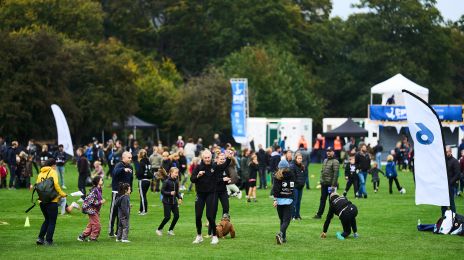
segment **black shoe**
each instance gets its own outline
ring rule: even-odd
[[[367,199],[367,195],[365,193],[364,198]]]
[[[39,238],[36,240],[36,244],[39,245],[44,245],[44,239]]]
[[[313,219],[321,219],[321,216],[317,214],[314,216],[313,215]]]
[[[81,234],[80,234],[77,239],[79,241],[83,242],[87,239]]]
[[[55,244],[54,245],[53,241],[45,241],[44,245],[47,246],[54,246]]]
[[[348,192],[343,192],[343,197],[346,197],[347,193]]]
[[[115,237],[115,236],[114,232],[110,232],[109,235],[109,237]]]
[[[279,246],[280,245],[283,243],[283,239],[281,233],[278,233],[276,236],[276,242]]]

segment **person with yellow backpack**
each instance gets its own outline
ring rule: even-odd
[[[41,169],[36,181],[36,189],[39,195],[40,207],[45,219],[41,227],[40,232],[36,241],[37,245],[53,245],[53,237],[55,229],[58,212],[58,203],[59,199],[67,196],[67,194],[63,192],[59,184],[58,176],[56,170],[56,160],[52,158],[45,161],[44,165]],[[39,186],[41,182],[45,182],[43,184],[49,184],[53,183],[54,191],[53,193],[53,188],[42,190]]]

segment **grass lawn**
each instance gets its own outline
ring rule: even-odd
[[[148,258],[179,259],[180,257],[236,259],[253,258],[261,259],[278,258],[303,259],[378,258],[406,258],[413,259],[458,257],[462,253],[464,237],[436,235],[428,232],[417,232],[416,227],[418,218],[423,223],[435,223],[440,215],[440,208],[433,206],[416,206],[414,202],[414,186],[410,172],[399,172],[400,183],[408,190],[404,196],[395,191],[392,195],[388,194],[388,182],[382,176],[379,193],[374,194],[370,176],[367,183],[368,199],[352,200],[359,210],[357,221],[360,238],[341,241],[336,239],[335,232],[341,230],[341,224],[337,218],[333,219],[326,239],[319,239],[324,219],[318,220],[311,219],[318,208],[320,193],[315,187],[319,177],[320,165],[312,164],[310,168],[311,182],[311,190],[304,190],[301,209],[303,221],[292,221],[287,232],[288,243],[284,245],[275,245],[275,235],[279,228],[279,222],[276,211],[272,206],[272,200],[268,198],[269,190],[258,191],[258,203],[247,203],[245,199],[231,199],[230,213],[237,232],[236,239],[224,239],[216,246],[209,245],[210,238],[199,245],[191,244],[195,236],[194,204],[195,192],[184,194],[184,204],[180,206],[180,218],[175,229],[176,236],[172,237],[166,235],[169,222],[166,226],[162,237],[156,236],[155,231],[162,219],[162,206],[158,195],[149,191],[148,197],[149,211],[146,216],[137,216],[139,201],[136,181],[131,199],[133,206],[131,214],[129,239],[132,243],[124,244],[118,243],[108,237],[108,225],[109,203],[103,206],[101,214],[102,230],[98,243],[83,243],[76,240],[77,236],[86,226],[89,217],[76,210],[71,214],[58,217],[54,238],[56,247],[37,247],[35,243],[43,218],[38,206],[27,214],[23,213],[30,205],[30,190],[10,190],[0,189],[0,259],[16,259],[20,258],[65,259],[92,258],[109,259],[133,257]],[[77,173],[74,165],[68,165],[66,169],[66,178],[67,192],[77,191]],[[110,180],[105,180],[104,198],[110,200]],[[463,198],[459,197],[456,201],[458,213],[463,211]],[[24,227],[25,217],[29,216],[31,227]],[[345,180],[340,177],[341,187],[345,186]],[[75,198],[69,197],[69,203]],[[349,199],[353,196],[350,190]]]

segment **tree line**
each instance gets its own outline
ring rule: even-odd
[[[160,127],[162,140],[169,142],[167,133],[183,133],[188,136],[210,136],[217,131],[230,135],[230,77],[249,78],[250,116],[265,117],[312,117],[317,124],[324,117],[366,117],[370,86],[399,73],[430,89],[430,102],[435,104],[464,103],[464,15],[457,21],[445,21],[436,7],[436,0],[361,0],[357,7],[366,8],[368,12],[352,14],[345,20],[330,17],[332,6],[331,0],[200,0],[124,0],[116,1],[100,0],[0,0],[0,134],[21,139],[33,137],[46,139],[55,137],[55,126],[50,108],[51,103],[59,104],[67,118],[71,132],[77,144],[104,130],[111,131],[113,122],[123,122],[128,116],[133,114]]]

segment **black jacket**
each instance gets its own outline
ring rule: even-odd
[[[290,169],[289,170],[286,174],[285,172],[282,180],[278,180],[278,179],[274,177],[273,194],[274,198],[294,198],[293,190],[295,186],[295,177]]]
[[[336,196],[333,200],[329,202],[330,204],[329,211],[323,227],[323,232],[327,232],[329,226],[332,218],[333,218],[334,214],[338,216],[339,216],[343,209],[352,204],[351,202],[344,197],[340,196]]]
[[[227,191],[227,187],[225,186],[229,183],[223,180],[224,177],[230,177],[229,171],[227,169],[223,171],[216,175],[217,177],[217,181],[216,192],[225,192]],[[229,168],[228,166],[227,168]]]
[[[140,160],[139,167],[136,173],[137,179],[140,180],[146,179],[151,180],[153,177],[153,172],[151,168],[151,163],[150,163],[148,158],[146,157],[145,157]]]
[[[54,157],[56,161],[56,165],[59,166],[64,166],[68,158],[67,154],[63,151],[62,152],[58,150],[58,151],[55,152]]]
[[[460,165],[458,160],[451,156],[452,157],[446,157],[446,162],[448,179],[448,183],[450,187],[455,185],[458,180],[460,179]]]
[[[295,177],[295,188],[300,189],[304,187],[306,179],[305,172],[305,168],[303,164],[299,165],[295,164],[297,163],[292,163],[290,166],[290,168],[292,172]]]
[[[275,152],[274,151],[271,155],[269,163],[269,167],[271,172],[275,173],[277,171],[278,165],[281,159],[281,155],[279,153]]]
[[[250,179],[255,179],[255,181],[256,181],[258,173],[259,167],[259,166],[253,163],[250,163],[249,168],[249,173],[250,171],[249,178]]]
[[[202,161],[195,169],[192,174],[190,178],[191,182],[195,184],[197,192],[205,192],[203,193],[212,192],[216,191],[217,182],[218,178],[218,174],[221,174],[229,165],[231,160],[227,158],[225,164],[218,165],[214,163],[207,165]],[[205,171],[204,175],[198,178],[197,176],[200,171]]]
[[[259,167],[266,167],[267,165],[267,157],[266,159],[267,155],[266,153],[263,149],[259,149],[259,151],[257,153],[257,157],[259,165]]]
[[[359,152],[355,155],[355,160],[356,168],[361,171],[367,172],[370,168],[370,164],[371,162],[369,154],[367,153],[363,155]]]
[[[161,191],[163,195],[162,203],[167,204],[174,204],[172,205],[178,204],[177,199],[182,199],[182,197],[179,192],[179,184],[177,179],[173,179],[170,177],[164,181]],[[175,195],[171,195],[171,191],[175,191]]]
[[[127,165],[122,161],[115,165],[113,172],[112,185],[112,190],[114,191],[118,191],[119,187],[119,183],[128,183],[130,186],[132,191],[133,173],[132,165],[128,164]],[[130,171],[128,172],[124,171],[127,167]]]

